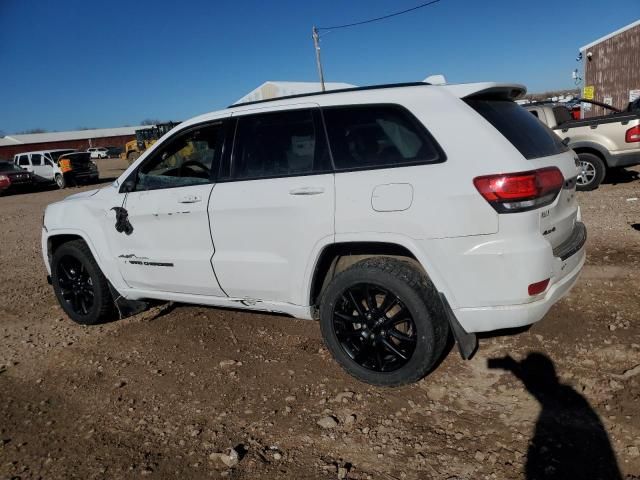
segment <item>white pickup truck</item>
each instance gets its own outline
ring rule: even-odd
[[[604,178],[608,169],[633,166],[640,164],[640,112],[636,110],[622,112],[611,107],[607,107],[615,113],[578,120],[573,119],[569,110],[563,104],[542,102],[525,105],[524,108],[553,130],[564,142],[579,155],[581,170],[577,183],[577,190],[587,191],[597,188]],[[607,108],[604,104],[597,104]]]

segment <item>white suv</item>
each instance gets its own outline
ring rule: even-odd
[[[104,159],[108,158],[109,154],[108,153],[108,149],[104,147],[91,147],[93,148],[88,148],[87,151],[91,154],[91,158],[94,159]]]
[[[573,286],[584,263],[586,234],[575,197],[577,169],[575,156],[548,128],[511,100],[526,91],[522,86],[491,83],[433,86],[422,83],[360,88],[238,105],[181,123],[150,148],[109,187],[75,195],[46,208],[41,246],[56,296],[67,314],[78,323],[93,324],[138,311],[151,299],[285,313],[299,318],[318,319],[327,347],[346,370],[363,381],[379,385],[399,385],[420,379],[438,362],[452,332],[465,359],[477,348],[475,333],[536,323]]]

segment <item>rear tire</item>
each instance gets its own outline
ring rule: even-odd
[[[439,360],[447,344],[449,327],[444,310],[435,287],[425,275],[406,262],[388,257],[375,257],[358,262],[335,277],[324,292],[320,304],[320,328],[327,347],[335,359],[349,374],[366,383],[381,386],[398,386],[414,382],[425,376]]]
[[[102,273],[86,243],[81,240],[74,240],[60,246],[53,255],[51,267],[53,290],[64,312],[74,321],[80,324],[92,325],[115,319],[115,307],[107,280]]]
[[[604,178],[606,173],[606,166],[602,159],[596,155],[592,153],[583,152],[578,154],[581,167],[581,172],[578,176],[578,181],[576,187],[577,191],[590,191],[595,189],[600,185]]]
[[[66,182],[62,174],[56,174],[55,177],[55,182],[59,189],[64,189],[66,186]]]

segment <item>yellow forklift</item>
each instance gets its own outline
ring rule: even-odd
[[[152,127],[147,128],[143,128],[136,130],[136,138],[126,143],[125,148],[120,157],[128,160],[131,165],[142,153],[156,142],[160,138],[174,127],[181,122],[168,122],[166,123],[158,124]]]

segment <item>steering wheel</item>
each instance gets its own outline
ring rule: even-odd
[[[208,176],[210,175],[210,169],[198,160],[189,160],[185,162],[180,166],[180,171],[182,172],[185,168],[190,167],[196,167],[200,169]]]

